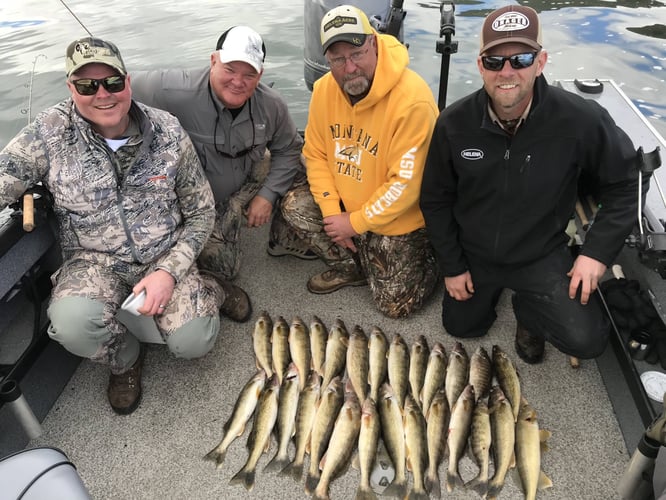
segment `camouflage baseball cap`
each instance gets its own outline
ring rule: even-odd
[[[92,37],[88,37],[76,40],[69,45],[66,52],[66,72],[68,77],[87,64],[98,63],[107,65],[115,69],[122,75],[128,74],[118,48],[113,43]]]

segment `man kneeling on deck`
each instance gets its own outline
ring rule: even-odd
[[[503,288],[513,289],[513,307],[517,320],[516,351],[528,364],[542,361],[545,339],[566,354],[582,358],[593,358],[605,351],[610,325],[594,292],[608,265],[612,263],[633,226],[637,209],[638,172],[633,163],[637,155],[629,137],[618,128],[606,110],[596,103],[549,85],[542,74],[548,55],[542,48],[541,30],[536,11],[526,6],[507,6],[490,13],[483,24],[480,53],[477,62],[484,84],[483,88],[444,109],[438,118],[426,163],[419,202],[444,275],[443,324],[448,333],[459,338],[484,336],[496,318],[495,308]],[[567,245],[565,230],[574,211],[580,175],[593,180],[601,206],[580,255],[574,261]]]
[[[418,201],[422,173],[437,109],[431,90],[421,77],[407,67],[409,58],[406,47],[391,35],[377,33],[371,26],[365,14],[355,6],[343,5],[326,12],[321,23],[321,40],[331,71],[315,82],[305,134],[304,154],[309,185],[300,186],[287,193],[281,208],[285,219],[331,268],[310,278],[306,286],[313,293],[326,294],[347,286],[369,285],[377,308],[391,318],[403,317],[420,308],[433,291],[439,279],[433,249],[427,237]]]
[[[220,327],[219,312],[239,322],[250,317],[249,298],[235,286],[200,273],[194,263],[212,229],[215,212],[212,192],[189,137],[172,114],[133,102],[126,68],[116,45],[96,38],[86,38],[72,42],[66,50],[67,85],[72,96],[41,113],[0,152],[0,207],[4,207],[40,181],[53,196],[64,263],[53,277],[54,287],[48,311],[50,320],[49,335],[72,353],[111,366],[108,397],[113,410],[120,414],[131,414],[140,402],[143,353],[139,342],[116,317],[118,309],[130,292],[146,294],[140,314],[152,316],[169,349],[178,357],[195,358],[205,355],[214,345]]]

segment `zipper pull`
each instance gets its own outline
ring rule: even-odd
[[[521,175],[524,171],[527,166],[528,168],[531,159],[531,155],[527,155],[523,164],[520,169],[520,171]]]
[[[508,148],[505,152],[504,159],[505,160],[509,160],[510,154],[510,152]]]

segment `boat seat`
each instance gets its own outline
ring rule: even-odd
[[[92,498],[87,490],[74,465],[62,451],[56,448],[48,447],[40,447],[19,451],[0,460],[0,483],[2,487],[2,499],[42,500],[47,498],[51,500],[88,500]]]

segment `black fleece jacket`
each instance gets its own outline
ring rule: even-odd
[[[467,257],[498,265],[521,266],[543,257],[568,240],[565,230],[574,211],[580,176],[593,180],[601,207],[586,238],[582,253],[607,265],[612,263],[636,221],[638,177],[635,148],[630,139],[615,123],[606,110],[597,103],[548,84],[542,74],[537,80],[531,109],[525,121],[512,137],[490,120],[488,112],[488,95],[483,88],[443,109],[437,121],[427,158],[421,190],[420,204],[429,234],[445,276],[456,276],[467,270]]]

